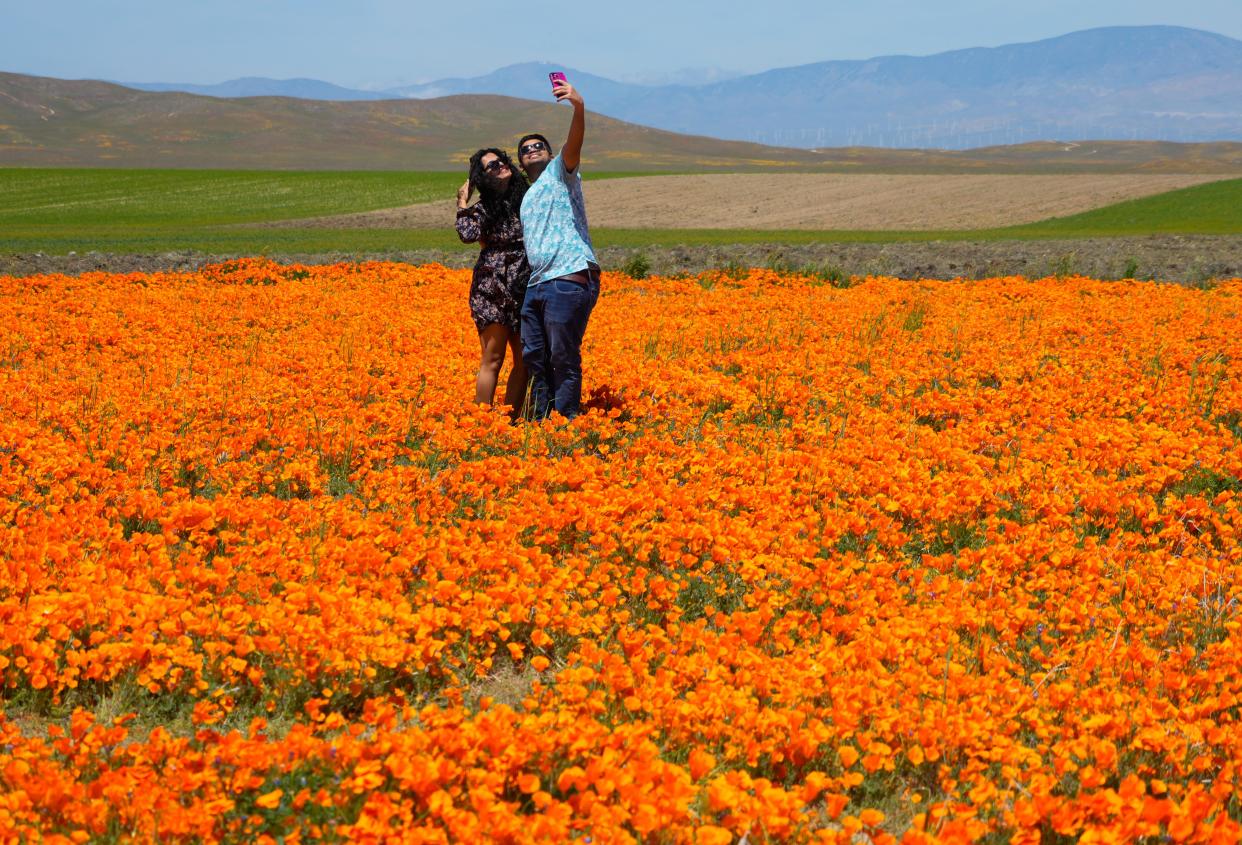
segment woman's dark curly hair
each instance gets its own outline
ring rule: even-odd
[[[505,151],[495,148],[480,149],[470,157],[469,178],[480,194],[480,201],[486,214],[485,230],[519,213],[522,199],[529,186],[527,178],[513,163]],[[506,188],[502,190],[498,181],[495,177],[484,170],[481,159],[489,153],[493,154],[508,166],[511,174]]]

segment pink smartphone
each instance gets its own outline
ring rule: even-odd
[[[549,79],[554,89],[559,84],[563,84],[567,83],[567,79],[564,73],[558,71],[549,73]]]

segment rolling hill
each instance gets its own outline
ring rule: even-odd
[[[536,128],[554,139],[564,135],[570,111],[554,104],[487,95],[363,102],[334,102],[267,97],[224,99],[174,92],[142,92],[111,84],[0,73],[0,166],[136,167],[332,170],[458,170],[477,146],[511,146],[519,135]],[[1187,144],[1144,142],[1040,143],[962,151],[847,148],[816,151],[683,135],[627,123],[596,114],[592,108],[585,160],[591,170],[625,171],[796,170],[852,172],[1099,172],[1242,173],[1242,143]]]
[[[511,146],[522,133],[537,130],[555,139],[566,131],[570,110],[556,105],[496,96],[457,96],[428,100],[392,100],[369,102],[337,102],[269,97],[222,99],[177,92],[142,92],[109,83],[65,80],[0,73],[0,166],[91,166],[297,169],[438,170],[459,168],[478,146]],[[804,150],[779,150],[755,144],[689,137],[639,126],[592,114],[588,162],[596,169],[646,170],[818,165],[823,157]]]

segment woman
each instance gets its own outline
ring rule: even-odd
[[[521,355],[520,314],[530,274],[522,236],[519,207],[529,184],[501,149],[479,149],[470,159],[469,178],[457,193],[456,228],[462,243],[479,242],[482,248],[474,268],[469,299],[471,313],[480,336],[481,358],[476,381],[475,401],[482,404],[492,404],[507,346],[513,352],[513,367],[507,382],[504,400],[515,417],[520,414],[527,390],[527,371]],[[476,187],[481,199],[473,205],[468,204]]]

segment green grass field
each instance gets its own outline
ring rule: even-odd
[[[1013,236],[1024,237],[1118,236],[1156,234],[1186,234],[1225,235],[1242,233],[1242,179],[1230,179],[1123,202],[1079,214],[1000,230]]]
[[[377,253],[426,249],[464,249],[447,224],[442,230],[359,230],[238,228],[245,224],[373,210],[451,197],[463,178],[458,172],[273,172],[241,171],[2,169],[0,173],[0,252],[61,254],[71,252],[155,253],[176,250],[249,254],[342,252]],[[872,242],[1029,239],[1164,234],[1242,234],[1242,179],[1231,179],[1131,201],[1072,216],[1003,229],[947,231],[599,230],[593,233],[598,246],[714,245],[764,243]],[[637,174],[594,174],[597,179]]]

